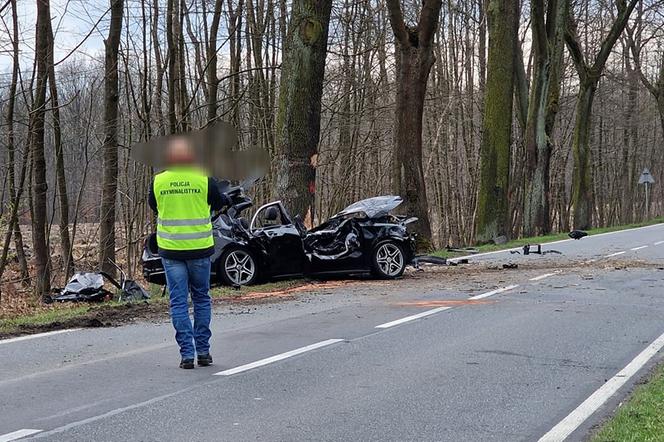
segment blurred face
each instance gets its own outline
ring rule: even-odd
[[[166,153],[166,162],[168,166],[187,165],[193,164],[195,160],[195,154],[189,140],[183,137],[175,137],[168,143]]]

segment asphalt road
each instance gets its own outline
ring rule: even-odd
[[[176,368],[179,360],[170,323],[144,323],[114,328],[77,330],[0,343],[0,442],[25,436],[50,440],[113,441],[266,440],[496,441],[581,440],[618,405],[631,389],[663,355],[664,337],[664,224],[548,245],[543,250],[557,249],[561,254],[523,256],[504,252],[472,257],[470,265],[428,270],[391,282],[360,282],[276,303],[221,306],[215,311],[212,348],[215,366],[186,371]],[[501,270],[506,262],[520,265],[517,270]]]

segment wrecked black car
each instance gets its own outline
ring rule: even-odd
[[[321,277],[328,275],[372,274],[376,277],[389,279],[401,276],[405,268],[413,259],[415,252],[415,237],[407,231],[407,225],[418,219],[394,215],[389,213],[403,201],[400,196],[382,196],[366,199],[352,204],[319,226],[310,230],[306,229],[299,216],[292,218],[280,200],[260,206],[249,223],[241,214],[252,206],[252,200],[245,194],[246,184],[231,188],[227,182],[221,182],[222,189],[232,200],[232,206],[212,216],[215,253],[212,257],[211,282],[234,286],[249,285],[261,280],[302,276]],[[158,253],[156,235],[152,234],[146,239],[142,259],[144,276],[150,282],[165,286],[165,275]]]

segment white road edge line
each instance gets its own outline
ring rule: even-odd
[[[656,245],[664,244],[664,241],[658,241],[653,244],[653,245],[658,246]]]
[[[529,281],[538,281],[546,278],[552,276],[554,276],[560,273],[560,271],[555,271],[557,272],[549,273],[545,274],[534,277],[529,279]]]
[[[310,351],[343,341],[343,339],[329,339],[324,341],[323,341],[293,350],[247,364],[213,374],[216,375],[227,376],[250,370],[259,367],[263,366]]]
[[[518,287],[518,284],[514,284],[516,285],[512,285],[504,287],[488,292],[470,297],[469,300],[474,300],[486,298],[491,296],[511,290]]]
[[[583,239],[586,241],[592,238],[610,235],[651,228],[660,226],[661,227],[664,223],[655,224],[629,229],[624,229],[608,232],[590,235]],[[521,250],[523,247],[514,247],[514,248],[485,252],[450,258],[449,257],[449,261],[457,261],[463,259],[468,259],[480,256],[484,256],[508,252],[516,250]],[[546,245],[550,245],[573,241],[573,239],[563,239],[554,241],[541,243],[542,246]]]
[[[75,328],[73,329],[69,329],[52,331],[43,333],[22,336],[1,340],[0,341],[0,345],[5,344],[27,340],[33,339],[55,335],[60,334],[77,331],[81,330],[81,328]],[[0,442],[2,442],[1,438]]]
[[[664,347],[664,334],[662,334],[638,355],[625,367],[618,373],[604,384],[566,417],[543,436],[539,440],[539,442],[562,442],[613,395],[659,351]]]
[[[426,311],[410,316],[375,326],[375,328],[382,329],[390,328],[391,327],[411,321],[431,315],[440,312],[450,309],[452,307],[439,307],[431,310]]]
[[[44,431],[37,429],[22,429],[13,432],[2,435],[0,435],[0,442],[8,442],[12,441],[38,433]]]
[[[627,252],[623,251],[619,251],[621,252],[616,252],[611,254],[605,255],[605,258],[608,258],[624,254]]]
[[[643,249],[648,247],[648,245],[642,245],[644,246],[635,247],[630,249],[631,251],[635,251]]]

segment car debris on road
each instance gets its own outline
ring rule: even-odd
[[[64,288],[55,291],[53,294],[44,296],[43,301],[48,304],[55,302],[100,302],[109,301],[114,297],[113,293],[104,288],[104,279],[106,279],[113,285],[119,289],[118,301],[134,301],[145,300],[150,298],[149,294],[136,281],[127,278],[125,273],[117,264],[113,263],[120,272],[120,280],[119,282],[105,272],[78,272],[74,274]]]

